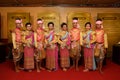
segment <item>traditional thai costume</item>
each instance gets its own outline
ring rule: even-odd
[[[47,69],[51,70],[55,69],[56,71],[58,68],[58,48],[56,42],[57,44],[57,38],[55,32],[53,30],[51,31],[46,32],[45,37],[46,35],[46,65]]]
[[[70,60],[69,56],[70,58],[69,53],[70,45],[71,41],[70,40],[70,36],[68,31],[61,31],[61,33],[60,31],[58,35],[59,35],[58,43],[60,44],[60,64],[62,68],[66,68],[70,67]]]
[[[24,34],[25,38],[24,45],[24,68],[28,70],[30,69],[34,69],[34,33],[35,32],[31,31],[26,30]]]
[[[94,56],[94,48],[96,39],[95,36],[95,32],[91,30],[84,32],[83,36],[83,40],[84,54],[84,59],[85,65],[85,69],[89,69],[87,70],[91,69],[95,70],[96,68]]]

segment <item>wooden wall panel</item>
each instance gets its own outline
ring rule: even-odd
[[[84,28],[86,22],[90,21],[91,17],[91,14],[90,13],[86,13],[76,12],[71,12],[73,13],[69,13],[67,17],[68,24],[68,28],[71,29],[72,27],[72,19],[73,17],[77,17],[79,20],[80,29],[84,30],[85,26]]]
[[[59,32],[60,28],[60,15],[58,13],[52,12],[41,12],[43,13],[38,13],[38,18],[39,18],[43,19],[45,28],[46,29],[48,30],[48,22],[53,22],[54,23],[55,31]]]
[[[108,56],[111,56],[112,52],[112,46],[120,41],[120,13],[98,13],[98,18],[100,18],[104,21],[103,22],[104,29],[108,35],[108,41],[109,45],[108,52]]]
[[[25,29],[25,24],[28,22],[30,22],[30,13],[23,13],[25,12],[21,13],[11,12],[13,13],[7,13],[8,27],[8,31],[7,29],[8,33],[8,41],[11,42],[12,42],[11,35],[10,31],[14,29],[15,29],[16,25],[15,27],[15,19],[17,18],[21,18],[23,23],[23,29]]]

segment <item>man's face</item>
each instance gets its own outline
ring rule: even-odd
[[[78,22],[73,22],[73,27],[77,27]]]
[[[21,23],[16,23],[16,27],[20,28],[21,27]]]
[[[43,27],[43,23],[39,23],[38,26],[39,27]]]
[[[96,28],[99,29],[100,29],[102,24],[96,24]]]

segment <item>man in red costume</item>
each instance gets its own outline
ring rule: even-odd
[[[95,54],[96,59],[97,63],[98,69],[100,72],[100,73],[104,73],[102,71],[102,65],[105,55],[107,47],[108,49],[107,35],[103,29],[103,24],[102,26],[103,23],[101,19],[97,19],[96,22],[96,31],[95,29],[96,35],[96,41]]]
[[[21,29],[22,25],[22,19],[18,18],[17,17],[15,21],[16,27],[12,32],[12,39],[13,47],[13,51],[12,49],[14,63],[15,67],[15,71],[18,72],[19,72],[20,67],[19,66],[20,59],[22,58],[23,52],[23,45],[22,41],[23,43],[22,38],[22,33]]]
[[[40,69],[44,70],[44,67],[43,69],[41,64],[43,63],[43,59],[45,59],[46,55],[44,48],[45,46],[44,47],[45,39],[45,33],[43,32],[45,32],[44,28],[43,21],[42,19],[38,19],[37,22],[37,28],[34,34],[35,44],[36,49],[35,53],[35,57],[36,63],[37,72],[40,72]]]
[[[82,42],[82,33],[79,28],[78,23],[78,19],[79,18],[75,17],[73,19],[72,25],[73,23],[73,27],[70,31],[71,45],[71,51],[70,55],[73,61],[73,66],[75,66],[77,72],[79,70],[78,67],[78,62],[80,58],[81,54],[80,54]]]

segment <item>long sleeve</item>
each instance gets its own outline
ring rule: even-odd
[[[37,47],[37,34],[38,33],[34,32],[34,37],[35,47]]]
[[[94,30],[91,34],[91,39],[90,43],[92,44],[92,43],[96,42],[96,38]]]
[[[61,42],[60,37],[59,35],[58,38],[57,42],[60,44],[62,44],[62,40]]]
[[[49,43],[57,43],[58,39],[56,35],[54,35],[54,39]]]
[[[26,31],[21,31],[22,42],[25,43],[26,43],[25,37],[26,35]]]
[[[80,32],[80,45],[83,45],[83,34],[84,33]]]
[[[108,48],[108,44],[107,35],[105,32],[104,37],[104,47],[107,48]]]
[[[60,39],[62,35],[60,31],[57,35],[57,42],[60,44],[64,43],[60,40]]]
[[[48,44],[48,42],[46,38],[47,34],[47,32],[45,32],[45,44]]]
[[[12,38],[13,48],[16,49],[16,46],[15,35],[16,37],[15,33],[12,32]]]

